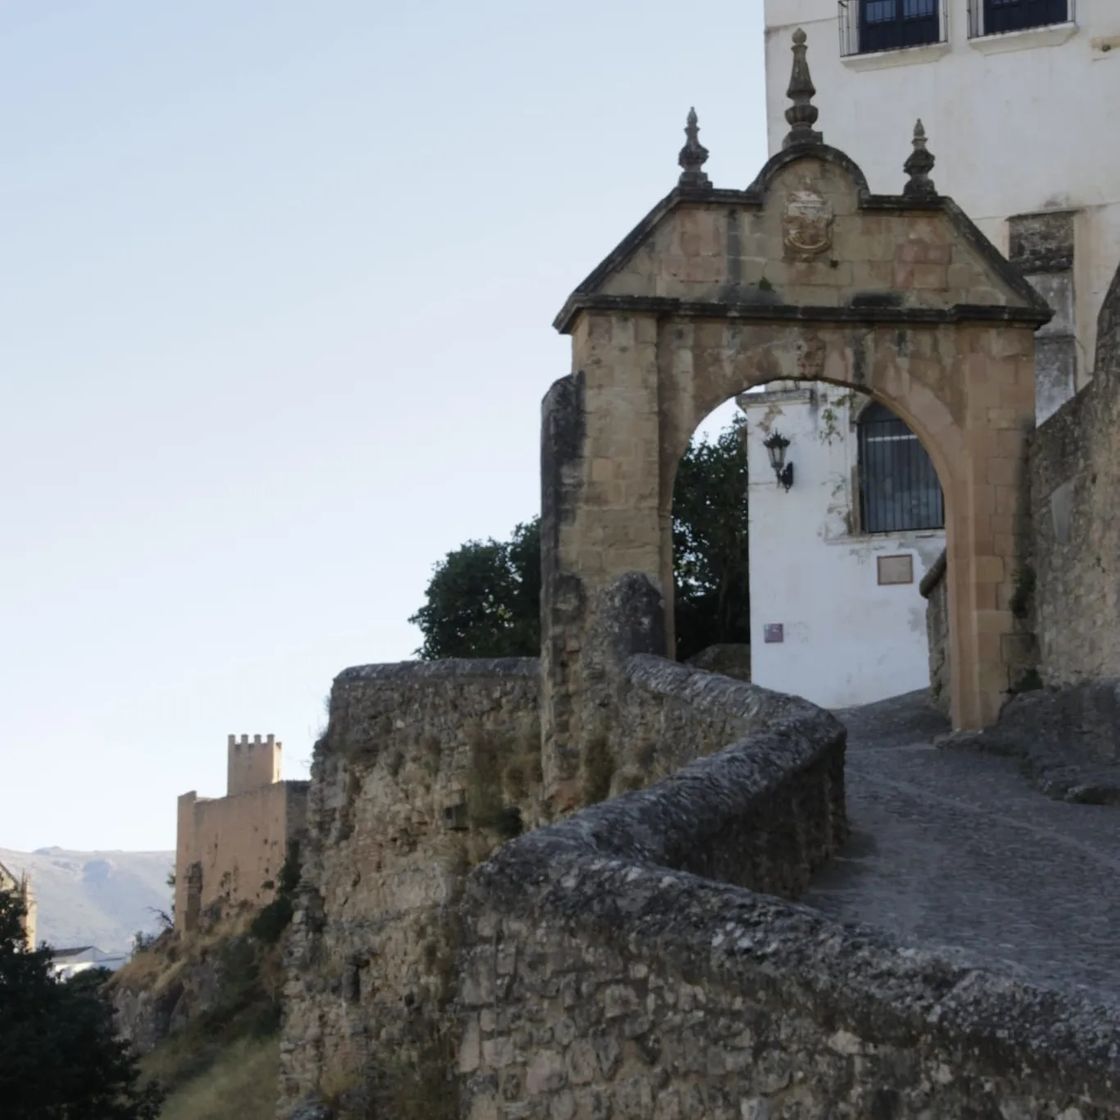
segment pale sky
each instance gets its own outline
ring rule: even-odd
[[[333,675],[349,665],[409,658],[421,640],[410,623],[435,561],[470,537],[501,536],[538,511],[539,399],[569,368],[568,343],[549,324],[571,290],[675,182],[686,112],[695,103],[717,186],[745,187],[766,158],[761,0],[684,5],[658,0],[570,0],[562,6],[495,0],[420,0],[390,5],[380,0],[4,0],[0,7],[0,371],[4,405],[0,412],[0,847],[173,848],[178,793],[224,794],[226,733],[274,733],[285,742],[285,777],[304,777]]]

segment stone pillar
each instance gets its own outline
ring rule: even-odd
[[[1036,419],[1040,424],[1075,394],[1078,384],[1078,360],[1076,310],[1074,283],[1074,211],[1060,211],[1019,215],[1009,218],[1009,259],[1054,310],[1054,317],[1039,329],[1036,338]]]
[[[952,718],[955,728],[974,729],[994,723],[1025,657],[1029,657],[1033,641],[1012,611],[1017,583],[1021,581],[1027,564],[1028,495],[1026,441],[1035,421],[1033,335],[1029,326],[1000,325],[961,332],[966,348],[953,378],[963,381],[966,403],[963,435],[968,454],[954,468],[946,495],[948,588],[951,639],[950,672],[953,685]]]
[[[665,653],[662,603],[656,606],[657,619],[634,625],[635,600],[661,593],[661,530],[659,510],[659,429],[656,319],[652,315],[584,312],[572,329],[574,374],[556,383],[545,399],[542,429],[542,647],[543,697],[542,754],[546,816],[554,816],[581,804],[582,764],[588,744],[606,731],[611,659],[625,655],[624,645]],[[645,578],[646,592],[619,590],[620,580],[635,573]],[[603,616],[618,610],[629,620],[619,624]],[[622,642],[606,638],[604,628]]]

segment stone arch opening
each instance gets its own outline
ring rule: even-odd
[[[724,402],[702,420],[674,467],[668,486],[672,494],[668,515],[673,575],[665,587],[666,646],[670,656],[684,663],[699,657],[698,665],[710,669],[720,664],[722,672],[749,680],[749,624],[748,521],[749,517],[747,419],[732,400]]]
[[[938,195],[928,175],[932,165],[923,130],[916,129],[902,194],[875,195],[852,160],[821,142],[801,34],[795,38],[790,136],[747,190],[717,189],[708,182],[694,118],[690,118],[679,183],[574,291],[555,322],[572,340],[574,372],[556,384],[545,400],[542,455],[544,750],[546,782],[558,807],[579,763],[589,726],[610,706],[612,664],[631,650],[666,653],[665,592],[671,585],[671,500],[675,465],[699,421],[721,401],[759,384],[781,380],[826,382],[865,392],[900,416],[922,441],[941,479],[946,502],[952,717],[956,728],[982,727],[996,719],[1022,648],[1029,644],[1010,608],[1025,532],[1025,440],[1034,425],[1034,331],[1051,316],[1050,309],[950,199]],[[649,587],[640,604],[620,599],[621,580],[632,592],[637,578]]]
[[[701,421],[688,447],[702,431],[709,441],[738,424],[751,479],[743,494],[743,550],[740,556],[744,587],[728,588],[737,597],[720,605],[725,616],[738,618],[758,603],[740,637],[717,639],[722,645],[700,654],[694,649],[696,633],[709,633],[710,619],[695,620],[695,597],[680,601],[680,554],[676,548],[681,496],[679,468],[669,462],[666,476],[673,499],[661,523],[673,533],[673,572],[664,576],[666,646],[669,656],[781,691],[802,695],[826,707],[849,707],[929,686],[929,652],[920,582],[943,553],[945,542],[941,481],[919,438],[888,406],[852,386],[803,380],[780,380],[759,384],[721,404]],[[911,444],[880,465],[879,485],[897,488],[892,519],[869,525],[863,504],[866,466],[861,466],[860,421],[880,408],[889,427],[890,452],[900,437]],[[783,455],[796,469],[788,490],[777,480],[763,441],[776,432],[790,441]],[[691,511],[697,501],[691,477],[684,495]],[[734,539],[726,532],[714,547],[729,547]],[[919,479],[910,472],[915,462],[925,471]]]

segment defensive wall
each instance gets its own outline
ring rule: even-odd
[[[280,781],[282,744],[272,736],[228,736],[227,796],[220,798],[199,798],[195,790],[179,796],[175,875],[175,927],[181,931],[191,931],[218,909],[225,913],[243,904],[259,908],[271,900],[291,843],[302,834],[306,821],[307,782]]]
[[[870,928],[845,928],[793,901],[846,836],[843,785],[844,728],[808,702],[645,654],[624,657],[610,677],[612,736],[588,795],[618,793],[565,819],[514,838],[518,819],[531,820],[541,778],[534,764],[539,701],[538,664],[530,660],[371,666],[347,670],[334,683],[328,732],[316,749],[306,862],[288,951],[280,1117],[313,1100],[339,1120],[375,1115],[473,1120],[578,1118],[957,1117],[991,1116],[1103,1120],[1120,1104],[1119,1016],[1107,1010],[896,944]],[[623,609],[642,598],[638,576],[615,597]],[[646,790],[627,789],[638,772],[661,778]]]
[[[315,750],[301,888],[287,948],[280,1115],[301,1099],[315,1094],[348,1104],[348,1116],[383,1115],[404,1118],[441,1117],[438,1102],[408,1112],[403,1102],[429,1090],[437,1099],[450,1081],[453,1043],[447,1009],[455,991],[455,909],[466,873],[531,818],[540,788],[539,664],[535,659],[481,660],[363,666],[340,673],[331,691],[329,727]]]

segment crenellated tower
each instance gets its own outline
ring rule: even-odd
[[[254,791],[280,781],[282,766],[282,743],[271,734],[266,736],[254,735],[251,740],[248,735],[237,736],[230,734],[228,741],[227,797]]]

